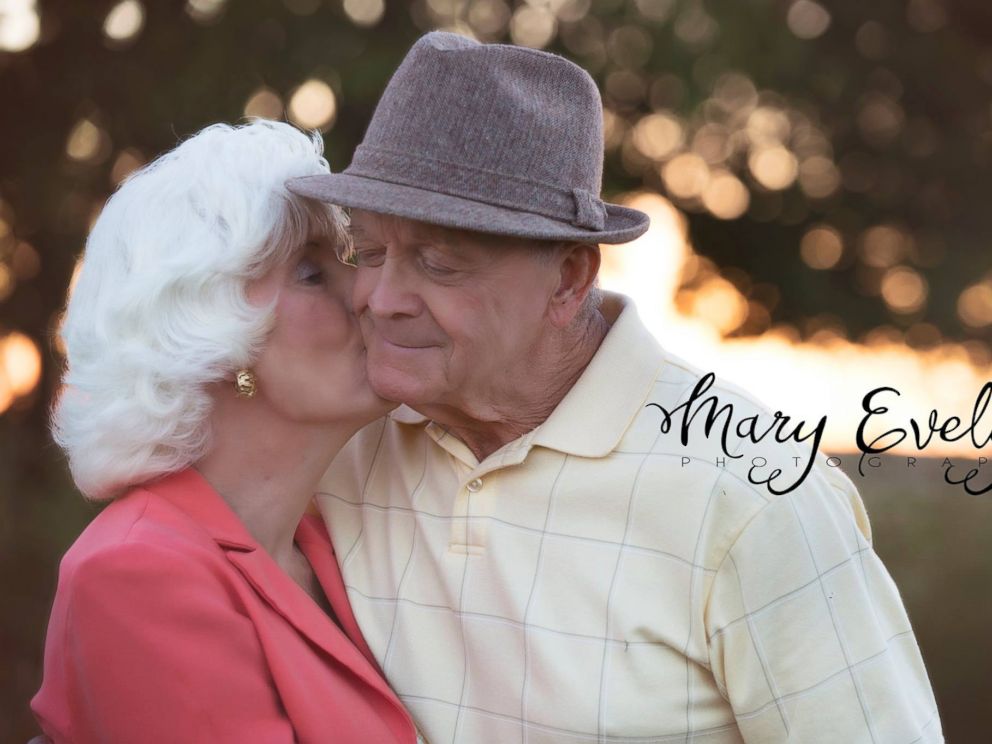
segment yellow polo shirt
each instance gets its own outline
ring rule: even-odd
[[[583,742],[797,742],[803,744],[914,743],[943,741],[936,705],[917,643],[896,587],[872,547],[868,519],[854,484],[821,456],[798,488],[779,496],[749,481],[748,470],[761,460],[784,471],[780,484],[791,483],[809,458],[809,447],[730,435],[725,456],[716,430],[707,438],[699,415],[684,447],[676,424],[663,433],[659,405],[670,411],[686,400],[703,372],[661,349],[626,298],[608,293],[603,310],[612,328],[582,376],[545,422],[479,462],[464,444],[441,426],[404,407],[361,431],[337,457],[322,482],[318,502],[332,536],[355,615],[384,673],[430,742],[568,744]],[[708,394],[733,405],[735,421],[752,414],[770,424],[771,414],[742,391],[718,380]]]

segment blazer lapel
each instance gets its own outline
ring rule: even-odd
[[[149,484],[145,488],[164,498],[183,511],[205,529],[218,544],[228,560],[242,575],[260,597],[313,644],[353,672],[357,677],[391,699],[395,699],[395,695],[381,676],[373,657],[359,631],[337,570],[328,581],[328,571],[322,569],[318,574],[332,607],[344,626],[347,636],[334,624],[305,591],[292,580],[250,534],[244,524],[223,499],[195,469],[189,468]],[[313,543],[313,525],[301,524],[296,536],[304,538],[302,542]],[[333,553],[329,551],[325,559],[334,563]],[[318,553],[311,544],[309,553]],[[320,561],[322,556],[315,554],[314,558]],[[332,579],[337,575],[338,585]]]
[[[347,667],[359,678],[391,699],[394,695],[380,675],[377,668],[332,621],[300,587],[293,582],[264,550],[259,549],[251,552],[227,551],[228,560],[233,564],[266,602],[314,644]],[[333,608],[341,616],[338,605]]]
[[[307,515],[302,520],[296,538],[298,543],[314,569],[334,612],[344,631],[358,649],[381,674],[381,670],[373,653],[368,645],[353,613],[333,546],[324,524],[320,517]]]

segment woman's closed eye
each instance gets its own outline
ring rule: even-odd
[[[323,266],[317,261],[308,257],[303,257],[298,263],[296,269],[296,275],[297,281],[307,285],[314,286],[320,285],[324,283],[326,276]]]

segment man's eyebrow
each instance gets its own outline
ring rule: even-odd
[[[373,237],[369,233],[369,232],[359,227],[352,227],[350,233],[351,231],[351,236],[354,241],[360,240],[365,241],[372,241]]]

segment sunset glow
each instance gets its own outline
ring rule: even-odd
[[[668,200],[655,194],[639,194],[625,202],[650,214],[653,225],[644,236],[625,246],[603,246],[602,286],[634,298],[642,318],[665,348],[703,370],[743,387],[772,408],[812,424],[826,414],[828,421],[822,449],[831,454],[857,453],[855,434],[865,414],[861,400],[873,389],[888,386],[900,393],[880,393],[872,403],[889,407],[887,414],[873,416],[865,433],[866,442],[891,429],[910,430],[910,417],[925,427],[932,408],[938,410],[940,423],[953,414],[963,420],[959,433],[970,421],[976,398],[992,370],[975,362],[964,344],[940,343],[925,352],[877,334],[869,345],[849,341],[838,331],[826,328],[811,341],[800,342],[788,327],[773,327],[760,335],[746,338],[723,338],[738,325],[748,302],[732,284],[715,274],[705,280],[687,301],[676,302],[684,270],[701,261],[687,241],[685,218]],[[911,433],[887,454],[963,457],[971,460],[992,454],[992,447],[977,451],[968,436],[948,444],[935,435],[922,453],[917,449]],[[899,281],[888,291],[894,301],[913,304],[925,290],[911,277],[896,275]],[[807,261],[820,268],[830,265],[838,249],[822,236],[823,247],[808,249]],[[892,234],[873,235],[875,243],[885,243]],[[992,415],[986,423],[977,430],[992,430]]]

